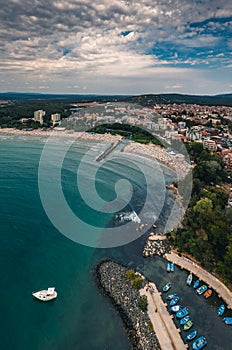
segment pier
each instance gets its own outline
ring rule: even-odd
[[[157,289],[154,283],[149,283],[149,286],[142,289],[140,292],[141,295],[146,295],[148,302],[148,314],[153,326],[154,331],[160,344],[161,350],[186,350],[188,347],[188,345],[184,343],[180,335],[180,330],[176,328],[171,316],[168,311],[161,297],[160,293]]]
[[[166,253],[164,256],[165,259],[181,267],[182,268],[187,270],[195,275],[201,280],[205,282],[211,288],[216,292],[220,298],[222,298],[227,305],[227,308],[232,309],[232,292],[219,280],[214,276],[207,271],[201,268],[201,267],[191,260],[183,256],[178,255],[173,252],[169,253]]]
[[[96,159],[97,163],[98,162],[102,160],[114,150],[121,142],[121,140],[119,140],[116,142],[111,143],[111,145],[99,155]]]

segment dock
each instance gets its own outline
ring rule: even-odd
[[[173,252],[169,253],[165,253],[164,258],[170,262],[174,262],[173,263],[190,272],[197,276],[199,279],[203,281],[218,294],[219,297],[223,299],[226,304],[228,309],[232,309],[232,292],[218,279],[207,271],[201,268],[201,267],[191,260],[183,256],[180,256]]]
[[[148,315],[152,323],[154,331],[160,344],[161,350],[186,350],[188,347],[188,345],[184,343],[180,335],[180,330],[176,328],[171,315],[169,314],[164,302],[161,297],[161,293],[157,289],[155,283],[149,283],[149,285],[144,288],[140,290],[140,295],[147,295],[148,305]]]

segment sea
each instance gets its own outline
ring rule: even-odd
[[[222,301],[215,295],[206,301],[203,297],[197,296],[192,287],[186,287],[187,272],[176,267],[174,274],[167,274],[165,261],[158,257],[145,259],[141,256],[146,239],[146,234],[125,245],[106,248],[85,245],[85,236],[89,233],[82,230],[82,226],[76,226],[77,236],[84,239],[80,242],[71,239],[54,224],[44,207],[38,183],[40,162],[46,139],[41,137],[0,135],[0,220],[1,226],[0,241],[0,349],[19,350],[130,350],[130,344],[120,317],[107,298],[100,293],[96,285],[94,275],[94,265],[102,259],[112,258],[142,272],[151,280],[155,282],[160,290],[169,279],[172,283],[172,291],[181,295],[181,304],[188,307],[196,329],[199,335],[205,335],[208,341],[208,350],[230,350],[232,342],[232,328],[225,325],[217,314],[217,308]],[[62,163],[61,182],[66,201],[76,215],[80,215],[83,221],[96,227],[121,226],[123,231],[123,220],[117,221],[118,216],[113,213],[97,213],[86,205],[77,189],[76,172],[87,150],[94,145],[90,142],[79,142],[69,152]],[[112,161],[101,167],[95,179],[97,190],[102,200],[113,200],[115,196],[114,182],[121,177],[131,181],[135,192],[129,204],[122,209],[120,216],[127,221],[131,213],[135,212],[139,215],[140,206],[145,200],[145,192],[144,176],[130,166]],[[48,303],[42,303],[32,297],[32,292],[54,286],[58,293],[58,298]],[[162,230],[169,215],[174,200],[170,192],[165,197],[163,208],[157,220],[158,229]],[[49,189],[53,189],[55,178],[48,171],[46,180]],[[56,195],[49,191],[50,204],[57,208]],[[86,165],[86,179],[91,177],[91,164]],[[170,174],[166,174],[165,179],[170,182]],[[86,187],[86,196],[92,196]],[[57,218],[61,211],[57,209]],[[226,311],[226,315],[230,315],[230,311]],[[71,223],[67,219],[67,226]]]

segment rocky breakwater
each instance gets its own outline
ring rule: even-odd
[[[130,339],[132,345],[132,349],[143,350],[160,350],[160,346],[155,334],[146,310],[147,304],[146,298],[144,299],[140,296],[139,289],[145,286],[146,282],[144,277],[138,273],[136,273],[132,270],[129,270],[125,267],[111,260],[107,260],[99,263],[96,267],[96,277],[98,285],[104,295],[108,296],[119,313],[124,323],[126,331]]]
[[[153,233],[152,232],[149,236],[146,244],[143,251],[143,256],[146,257],[151,257],[155,255],[163,256],[164,254],[169,253],[171,252],[170,247],[166,239],[166,236],[157,235]]]

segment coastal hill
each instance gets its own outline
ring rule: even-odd
[[[29,93],[6,92],[4,93],[0,93],[0,100],[4,101],[5,100],[19,102],[27,101],[44,100],[62,100],[66,102],[79,101],[98,101],[105,102],[109,101],[122,102],[129,102],[143,105],[144,106],[148,106],[156,104],[171,104],[175,103],[178,104],[185,103],[189,104],[210,105],[217,105],[232,106],[232,93],[215,95],[193,95],[173,93],[163,94],[156,94],[130,95],[106,95],[88,94],[84,95],[80,94],[51,94]]]

